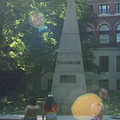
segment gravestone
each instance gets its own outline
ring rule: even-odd
[[[68,115],[72,114],[71,111],[71,107],[75,100],[81,95],[85,94],[86,92],[86,87],[84,71],[82,54],[80,38],[78,23],[76,12],[76,8],[74,0],[68,0],[67,6],[64,23],[59,47],[56,64],[54,73],[52,86],[51,93],[52,94],[54,95],[55,100],[58,104],[59,108],[59,113],[64,115],[64,114]]]

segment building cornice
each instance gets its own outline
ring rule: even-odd
[[[120,16],[120,13],[115,13],[117,14],[98,14],[99,17],[113,17]]]
[[[108,48],[104,47],[104,48],[99,47],[94,49],[101,50],[120,50],[120,47],[106,47]]]

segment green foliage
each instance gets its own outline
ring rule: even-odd
[[[120,101],[119,103],[120,96],[120,92],[119,91],[115,91],[111,90],[110,92],[109,90],[109,98],[104,100],[103,101],[103,102],[105,106],[105,114],[108,115],[120,115]]]
[[[3,49],[6,47],[10,47],[7,53],[1,51],[6,57],[8,53],[8,57],[13,59],[16,63],[16,67],[25,71],[29,73],[34,72],[30,70],[39,65],[40,66],[40,72],[44,65],[44,69],[49,70],[49,66],[50,64],[50,69],[54,62],[56,53],[55,50],[56,50],[60,40],[61,32],[63,24],[63,20],[65,13],[66,5],[66,1],[62,0],[58,1],[44,1],[46,2],[40,1],[31,0],[27,1],[25,0],[24,3],[21,0],[17,1],[12,1],[8,0],[0,3],[4,5],[4,12],[3,14],[7,17],[5,18],[4,19],[4,24],[2,25],[3,29],[2,30],[2,35],[4,36],[4,40],[3,42],[4,46],[0,48]],[[86,34],[86,27],[87,23],[92,21],[95,20],[96,16],[90,11],[86,0],[77,0],[76,3],[79,22],[80,26],[80,30],[82,43],[83,53],[84,59],[89,58],[88,62],[93,62],[94,56],[91,52],[90,48],[94,46],[95,46],[95,40],[90,38],[85,38]],[[37,28],[35,28],[30,25],[28,20],[30,15],[35,11],[39,11],[43,13],[45,19],[45,23],[48,27],[48,28],[45,32],[41,33],[38,32]]]
[[[82,47],[83,58],[84,66],[85,71],[90,72],[94,72],[100,74],[101,72],[100,68],[99,67],[99,66],[94,63],[95,57],[93,51],[93,49],[94,51],[97,46],[98,48],[99,43],[97,39],[92,37],[92,36],[87,35],[87,25],[93,22],[95,22],[96,18],[97,20],[97,15],[96,15],[93,13],[88,5],[87,1],[85,0],[77,0],[77,9],[78,19],[79,25],[80,35]]]
[[[67,2],[67,0],[50,0],[52,1],[47,0],[43,1],[44,0],[1,0],[0,3],[0,14],[3,16],[0,22],[0,71],[14,70],[18,70],[20,69],[25,72],[27,76],[26,76],[25,80],[28,80],[28,83],[35,81],[36,81],[35,84],[39,85],[38,87],[35,87],[36,91],[39,89],[40,84],[41,84],[40,79],[43,74],[49,71],[53,71],[55,65],[56,55],[59,43],[61,36],[62,29],[65,13]],[[93,52],[92,54],[91,48],[95,48],[98,44],[96,39],[88,37],[86,35],[86,27],[87,23],[89,23],[93,21],[97,18],[90,10],[86,0],[77,0],[76,2],[78,18],[79,20],[80,33],[82,45],[83,55],[85,70],[97,71],[98,67],[93,63],[95,58]],[[39,32],[38,28],[36,28],[30,25],[29,20],[30,20],[30,16],[37,11],[41,12],[44,16],[44,25],[48,26],[47,27],[47,30],[43,31],[44,32]]]
[[[4,47],[1,46],[2,52],[1,50],[2,55],[0,56],[6,56],[10,58],[8,59],[14,59],[14,60],[16,63],[16,67],[19,69],[21,69],[29,73],[33,72],[31,70],[31,69],[40,64],[42,64],[39,66],[44,66],[44,63],[47,67],[46,69],[50,68],[49,67],[49,64],[46,65],[47,62],[53,62],[54,51],[56,43],[56,39],[50,36],[54,35],[53,34],[50,29],[43,33],[44,34],[39,33],[37,29],[32,27],[29,23],[28,20],[30,14],[34,12],[32,11],[40,11],[44,13],[46,22],[44,23],[47,25],[51,24],[51,25],[55,26],[56,24],[52,16],[56,14],[55,13],[54,11],[51,11],[55,8],[50,8],[52,4],[49,2],[37,2],[33,0],[26,1],[26,0],[24,2],[21,0],[17,1],[13,1],[7,0],[9,1],[1,1],[1,4],[4,4],[4,14],[6,17],[4,20],[3,28],[2,30],[2,34],[4,37],[4,42],[3,40]],[[6,47],[9,47],[9,50],[5,51],[2,50]],[[6,66],[4,69],[9,69]],[[2,66],[1,69],[3,69],[4,68]],[[4,61],[5,63],[8,61]],[[49,60],[49,61],[46,60],[50,59]],[[11,67],[9,68],[10,70],[11,68]],[[48,14],[51,13],[50,15]],[[51,55],[51,59],[50,57]]]
[[[14,101],[9,100],[9,99],[8,97],[8,101],[6,105],[4,105],[4,108],[7,108],[5,109],[0,108],[0,114],[4,115],[8,114],[13,115],[22,115],[24,114],[24,110],[27,105],[29,104],[28,102],[28,98],[30,98],[30,96],[26,96],[28,97],[25,97],[21,99],[20,98],[18,99],[14,98]],[[120,92],[118,91],[109,91],[109,98],[107,99],[103,99],[103,103],[105,107],[104,115],[120,115],[120,105],[119,101],[120,97]],[[42,106],[44,102],[45,98],[37,98],[37,102],[40,107],[40,108],[42,108]],[[42,111],[42,109],[40,109],[39,113],[37,114],[40,115],[41,115]]]

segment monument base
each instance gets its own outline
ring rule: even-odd
[[[77,86],[72,87],[74,86],[63,86],[65,85],[61,86],[61,87],[59,86],[53,87],[51,93],[52,95],[53,93],[56,103],[57,101],[58,106],[58,110],[60,115],[72,115],[72,111],[71,110],[72,106],[76,100],[77,98],[86,93],[86,90],[84,86],[81,86],[80,88]]]
[[[59,115],[72,115],[72,113],[71,109],[74,102],[75,101],[65,101],[67,102],[63,101],[56,101],[58,105],[59,109],[58,107],[59,111],[58,109]]]

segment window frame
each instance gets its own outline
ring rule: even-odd
[[[109,56],[99,56],[99,65],[101,69],[102,72],[109,72]],[[104,60],[106,59],[107,61]],[[105,58],[105,57],[106,57],[107,58]],[[107,63],[108,63],[108,64],[107,65]]]
[[[50,91],[51,91],[51,88],[53,80],[52,79],[48,79],[47,82],[47,90]]]
[[[100,6],[99,4],[98,13],[101,14],[109,14],[110,12],[110,5],[108,4],[101,4]],[[105,9],[103,8],[105,5],[106,8]],[[104,11],[105,11],[105,12],[104,13]]]
[[[117,38],[119,38],[118,35],[120,35],[120,25],[119,23],[116,27],[116,43],[120,43],[120,39]]]
[[[90,79],[86,79],[86,86],[87,92],[91,92],[92,88],[92,80]]]
[[[116,72],[120,72],[120,64],[119,66],[120,62],[120,56],[116,56]]]
[[[115,11],[116,13],[120,13],[120,3],[116,3],[115,6]]]
[[[90,10],[93,11],[93,5],[89,5]]]
[[[110,28],[107,24],[103,24],[99,27],[99,43],[102,44],[109,44],[110,37],[109,33],[110,35]],[[107,39],[100,39],[102,35],[103,36],[105,36],[106,34]],[[102,29],[102,27],[103,27],[103,28]],[[106,28],[105,29],[105,27],[106,27]],[[108,37],[107,38],[107,36],[108,36]],[[106,37],[103,37],[104,38]]]
[[[93,27],[89,25],[87,25],[87,34],[88,36],[92,36],[93,34]],[[90,29],[89,30],[89,28],[90,28]]]
[[[118,90],[119,92],[120,88],[120,79],[117,79],[116,82],[116,90]]]
[[[109,89],[109,79],[99,79],[99,88],[104,88],[108,90]],[[107,82],[108,84],[106,84]],[[103,84],[104,84],[104,85],[103,86]]]

